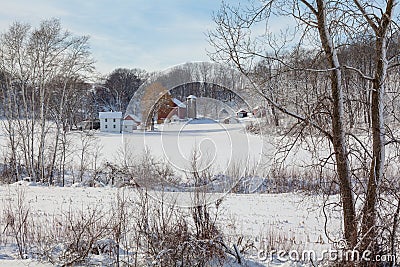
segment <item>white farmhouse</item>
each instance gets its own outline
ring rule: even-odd
[[[122,119],[123,117],[122,112],[99,112],[100,126],[100,131],[103,132],[114,132],[121,133],[122,127]]]

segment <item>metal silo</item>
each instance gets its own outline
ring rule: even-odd
[[[195,119],[197,117],[197,113],[196,100],[197,99],[196,96],[192,95],[189,95],[187,98],[187,117],[190,119]]]

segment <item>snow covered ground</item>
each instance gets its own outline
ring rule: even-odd
[[[194,120],[189,123],[173,123],[159,126],[154,132],[135,131],[131,133],[117,134],[95,132],[91,141],[99,153],[98,158],[99,163],[111,162],[118,163],[123,160],[134,161],[147,149],[153,156],[170,164],[176,173],[183,174],[191,170],[194,154],[198,162],[197,168],[211,168],[214,173],[226,173],[236,168],[243,173],[248,165],[258,165],[263,174],[268,172],[270,156],[275,154],[275,150],[268,138],[249,134],[244,129],[244,124],[222,124],[205,119]],[[284,250],[297,249],[301,251],[308,248],[318,251],[331,246],[324,231],[325,221],[321,207],[324,200],[320,197],[292,193],[282,194],[230,194],[208,194],[207,198],[210,204],[223,196],[224,200],[220,206],[218,223],[228,241],[234,243],[242,239],[241,245],[249,241],[254,244],[246,255],[263,266],[292,266],[290,262],[269,261],[261,260],[257,255],[257,251],[268,250],[272,244]],[[111,208],[120,189],[109,187],[50,187],[33,185],[26,182],[18,184],[0,186],[0,215],[9,201],[16,196],[16,188],[24,188],[31,212],[38,214],[38,216],[59,214],[69,209],[82,210],[88,207],[102,206],[106,209]],[[0,243],[0,266],[48,266],[27,260],[20,261],[14,247],[3,247]],[[329,215],[328,227],[332,232],[327,233],[333,238],[340,237],[340,213],[336,212]],[[169,197],[178,199],[178,205],[189,206],[193,195],[187,192],[169,192]],[[72,132],[69,136],[75,144],[75,160],[78,161],[79,149],[82,144],[82,133]],[[303,151],[295,155],[291,159],[305,160],[306,155]],[[0,134],[0,147],[5,145],[5,136]],[[135,189],[125,189],[131,194],[135,194]],[[155,198],[160,192],[150,192]],[[337,197],[333,196],[331,201],[336,201]]]
[[[215,173],[224,172],[234,164],[259,164],[266,153],[272,154],[273,147],[258,136],[246,133],[244,123],[228,124],[219,123],[210,119],[197,119],[187,122],[179,122],[162,125],[157,125],[155,131],[146,131],[136,130],[131,133],[110,133],[95,131],[88,137],[86,133],[78,132],[69,132],[68,137],[71,143],[69,156],[76,166],[79,164],[82,147],[86,146],[86,151],[93,155],[96,149],[98,164],[109,162],[114,163],[120,163],[124,158],[124,154],[130,156],[129,160],[133,160],[143,154],[146,149],[157,159],[168,162],[176,172],[182,173],[190,168],[194,153],[197,153],[196,158],[203,168],[211,167]],[[7,147],[7,133],[2,133],[0,128],[0,147]],[[47,139],[52,143],[51,130]]]
[[[201,163],[203,168],[212,167],[216,173],[220,172],[224,172],[233,164],[239,162],[260,162],[263,151],[273,149],[258,136],[247,134],[244,128],[244,124],[223,124],[207,119],[200,119],[187,122],[159,125],[156,131],[150,132],[135,131],[132,133],[124,133],[120,140],[113,138],[119,138],[108,134],[100,134],[104,148],[105,154],[109,155],[115,153],[116,145],[115,147],[116,140],[120,141],[124,149],[128,149],[136,155],[140,155],[147,148],[152,155],[169,163],[177,172],[186,171],[190,168],[194,153],[197,153],[197,159]]]
[[[313,249],[320,251],[325,248],[330,247],[324,233],[324,225],[325,221],[319,203],[324,200],[319,197],[312,197],[301,194],[287,193],[289,194],[230,194],[226,195],[219,209],[218,224],[229,240],[236,241],[241,236],[244,240],[254,242],[255,248],[259,250],[266,249],[270,239],[283,249],[291,250],[296,249],[300,251],[307,249]],[[41,215],[46,214],[50,216],[61,213],[70,209],[83,210],[88,207],[102,206],[106,209],[113,205],[119,190],[127,190],[124,194],[135,194],[135,189],[119,189],[108,187],[99,188],[73,187],[53,187],[33,186],[23,181],[20,185],[0,186],[0,205],[4,206],[9,198],[16,195],[16,190],[23,188],[31,212]],[[16,251],[0,248],[0,266],[48,266],[19,260]],[[339,214],[334,214],[329,223],[329,229],[340,229]],[[267,266],[272,266],[269,262],[257,257],[257,250],[253,250],[248,257],[252,257],[254,261]],[[287,262],[275,262],[276,266],[289,266]],[[332,232],[332,237],[337,236],[338,232]],[[187,193],[168,193],[172,194],[189,194]]]

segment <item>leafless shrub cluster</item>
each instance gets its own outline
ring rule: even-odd
[[[158,266],[172,266],[176,265],[185,266],[204,266],[212,260],[224,260],[225,254],[222,235],[217,228],[215,218],[213,218],[207,205],[198,205],[183,212],[173,203],[165,203],[162,198],[158,201],[150,200],[148,195],[144,192],[142,192],[138,216],[140,216],[138,222],[136,231],[140,236],[140,243],[144,252],[144,257],[149,264],[154,264]]]
[[[164,186],[176,186],[179,180],[175,175],[174,171],[168,163],[162,160],[156,159],[151,153],[150,149],[145,149],[141,155],[134,161],[135,163],[130,165],[129,169],[133,179],[134,179],[139,186],[150,188],[158,188],[160,189]]]
[[[28,204],[25,200],[25,192],[22,190],[17,190],[16,194],[15,199],[9,201],[5,207],[3,214],[3,222],[4,226],[3,231],[2,229],[3,234],[7,232],[14,240],[17,246],[18,250],[19,257],[23,259],[27,257],[28,252],[31,245],[29,241],[30,237],[30,231],[31,223],[29,213],[30,215],[30,209]]]
[[[32,258],[42,261],[47,261],[60,266],[69,266],[77,264],[92,264],[99,263],[104,266],[205,266],[210,262],[222,264],[227,254],[231,251],[228,246],[224,244],[223,236],[217,226],[217,215],[218,209],[210,209],[210,205],[206,203],[201,194],[196,195],[192,208],[182,208],[173,203],[173,198],[167,198],[164,192],[159,192],[161,197],[155,198],[145,190],[137,189],[121,189],[110,207],[98,206],[90,206],[78,208],[72,205],[65,211],[55,214],[41,213],[30,208],[23,190],[17,186],[15,194],[10,194],[0,220],[0,227],[2,231],[2,241],[4,245],[17,244],[19,258]]]
[[[294,168],[279,168],[277,169],[272,169],[270,175],[266,181],[267,185],[263,187],[266,188],[266,192],[282,193],[295,191],[300,192],[315,194],[323,194],[332,195],[337,194],[339,189],[337,184],[335,180],[334,174],[330,173],[319,173],[312,169],[307,171],[301,170]]]

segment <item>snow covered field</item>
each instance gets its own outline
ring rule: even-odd
[[[302,194],[286,194],[227,194],[221,204],[218,220],[218,224],[226,236],[233,241],[241,237],[254,243],[256,249],[261,250],[267,247],[268,240],[272,238],[282,249],[293,250],[313,249],[320,251],[325,248],[330,247],[324,233],[324,220],[320,206],[322,198],[306,196]],[[119,189],[107,187],[102,188],[70,187],[63,188],[55,187],[29,186],[27,182],[20,185],[0,186],[0,202],[3,208],[9,198],[16,195],[16,190],[24,190],[31,212],[40,216],[47,215],[60,214],[70,209],[83,210],[89,207],[101,206],[105,209],[114,205],[118,190],[125,190],[125,194],[135,194],[135,189]],[[0,247],[0,266],[23,266],[29,262],[15,260],[19,257],[15,249]],[[340,229],[338,214],[333,214],[329,225],[329,229]],[[251,257],[265,266],[270,266],[268,261],[257,260],[257,251],[253,250]],[[35,265],[31,262],[28,266],[47,266],[45,265]],[[287,264],[275,262],[276,266]],[[187,193],[169,193],[173,194],[189,194]],[[333,237],[338,233],[330,233]]]
[[[180,123],[159,125],[157,131],[149,132],[135,131],[131,133],[116,134],[100,133],[96,135],[99,139],[103,147],[103,160],[115,160],[121,149],[126,152],[138,157],[147,148],[152,155],[167,162],[173,167],[175,171],[185,171],[190,168],[193,157],[193,153],[197,153],[198,160],[204,168],[212,166],[216,173],[220,172],[224,172],[234,163],[240,162],[244,164],[247,162],[254,162],[259,163],[264,151],[273,149],[258,136],[247,134],[244,129],[244,124],[222,124],[210,120],[205,119],[201,120],[194,120],[188,123]]]
[[[82,147],[86,145],[86,150],[96,150],[98,164],[109,162],[119,164],[124,158],[124,154],[130,156],[129,160],[133,160],[143,154],[146,149],[158,160],[166,161],[173,167],[174,171],[182,172],[189,168],[193,157],[193,153],[197,153],[196,157],[204,168],[212,167],[215,173],[224,172],[233,164],[260,163],[263,155],[265,159],[266,153],[272,154],[273,147],[258,136],[245,133],[245,123],[227,124],[219,123],[210,119],[196,119],[191,121],[157,125],[155,131],[146,131],[137,130],[130,133],[108,133],[95,131],[88,138],[87,133],[77,132],[70,132],[67,137],[71,143],[71,154],[72,160],[78,166]],[[7,134],[0,131],[0,147],[7,147]],[[49,136],[48,141],[53,141]]]
[[[175,173],[183,175],[191,171],[195,156],[198,170],[209,169],[215,174],[229,172],[236,169],[243,173],[249,165],[258,166],[261,175],[268,172],[269,156],[274,155],[275,151],[268,138],[246,133],[243,124],[222,124],[204,119],[189,122],[161,125],[153,132],[135,131],[131,133],[118,134],[94,132],[90,140],[92,148],[98,152],[96,165],[110,162],[117,164],[123,161],[136,161],[147,150],[157,159],[168,163]],[[245,256],[264,266],[292,266],[290,262],[262,260],[256,255],[260,251],[266,251],[272,247],[288,250],[295,249],[301,251],[305,249],[314,249],[318,251],[331,247],[332,242],[328,240],[324,231],[325,219],[321,208],[324,198],[292,193],[280,194],[206,194],[209,203],[215,203],[219,198],[223,198],[218,214],[218,225],[229,243],[234,244],[241,240],[239,245],[244,246],[250,244]],[[23,182],[10,185],[0,185],[0,215],[4,213],[7,206],[16,201],[17,191],[23,189],[30,212],[40,217],[50,218],[71,210],[83,211],[89,207],[101,207],[105,210],[112,210],[118,194],[123,190],[126,195],[135,196],[135,189],[119,189],[107,186],[103,187],[82,187],[78,184],[66,187],[50,187]],[[20,261],[15,246],[0,244],[0,266],[47,266],[27,260]],[[328,234],[334,239],[340,237],[340,212],[328,213]],[[176,200],[178,205],[184,207],[190,206],[194,196],[187,192],[168,192],[168,198]],[[78,165],[79,156],[85,135],[80,132],[70,132],[69,137],[74,144],[75,151],[72,156]],[[300,152],[291,159],[303,160],[306,154]],[[5,146],[5,135],[0,135],[0,145]],[[161,192],[154,191],[150,193],[156,200]],[[338,201],[334,195],[330,201]]]

